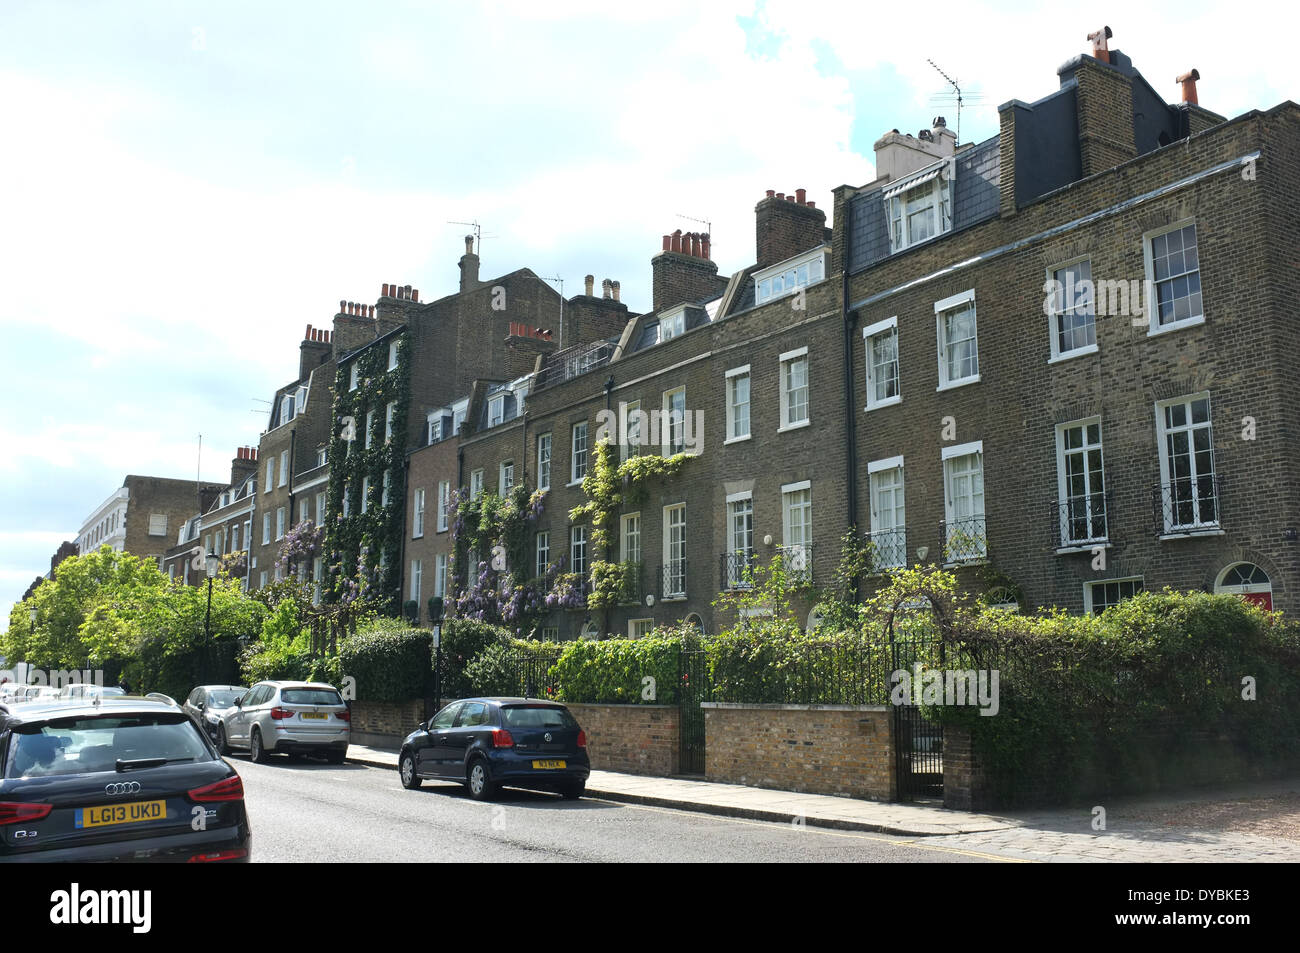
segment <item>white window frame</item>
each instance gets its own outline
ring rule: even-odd
[[[413,529],[412,538],[421,538],[424,534],[425,506],[425,489],[416,487],[413,494]]]
[[[654,628],[654,618],[630,618],[628,621],[628,637],[631,639],[642,638],[649,634]]]
[[[1157,445],[1160,474],[1161,511],[1163,535],[1167,537],[1178,537],[1203,534],[1212,535],[1221,534],[1222,501],[1218,492],[1218,486],[1214,486],[1214,504],[1215,520],[1208,522],[1197,521],[1190,524],[1173,524],[1166,512],[1165,501],[1166,487],[1171,487],[1174,482],[1170,470],[1168,454],[1168,431],[1165,422],[1165,409],[1180,404],[1187,404],[1189,424],[1180,429],[1192,434],[1198,429],[1208,429],[1210,434],[1211,482],[1216,483],[1218,475],[1213,423],[1213,405],[1209,390],[1156,402],[1155,409]],[[1204,399],[1207,403],[1207,422],[1203,425],[1190,424],[1192,402]],[[1192,500],[1200,500],[1198,491],[1200,478],[1192,468]],[[1189,437],[1189,444],[1194,441],[1194,437]]]
[[[866,391],[866,411],[896,405],[902,402],[901,387],[901,358],[897,316],[893,316],[863,328],[862,333],[864,344]],[[875,339],[887,334],[893,335],[894,345],[895,395],[881,399],[875,399],[876,380],[874,372],[873,348]]]
[[[901,531],[901,559],[897,550],[888,558],[879,559],[875,566],[888,570],[905,569],[909,560],[909,552],[907,548],[906,517],[906,475],[904,455],[870,461],[867,468],[871,535],[889,532]],[[893,506],[889,526],[881,525],[882,509],[880,499],[881,481],[876,475],[894,472],[898,474],[896,488],[903,499],[901,524],[895,525],[899,507]],[[882,552],[877,545],[876,553]]]
[[[795,293],[799,290],[819,283],[825,279],[828,253],[826,246],[821,246],[815,249],[795,256],[756,272],[753,277],[755,285],[755,304],[761,305]]]
[[[569,552],[570,560],[569,571],[584,575],[588,573],[591,567],[590,550],[590,541],[586,526],[582,524],[570,526],[570,548]],[[578,554],[581,546],[582,560],[581,558],[582,568],[578,568],[579,563]]]
[[[393,424],[396,408],[396,402],[390,402],[386,405],[385,428],[385,443],[391,442],[393,435]]]
[[[318,492],[315,497],[315,517],[314,521],[316,526],[320,527],[324,525],[326,504],[326,492]]]
[[[728,444],[746,441],[752,439],[752,384],[751,365],[747,364],[743,366],[730,369],[725,372],[725,427],[726,425],[724,444]],[[745,410],[744,420],[745,424],[744,432],[739,434],[735,433],[736,429],[738,403],[736,399],[736,386],[741,377],[746,381],[746,398],[743,403]]]
[[[471,471],[470,488],[470,495],[471,499],[477,499],[482,493],[484,489],[484,482],[485,472],[483,468],[479,468]]]
[[[1138,583],[1141,588],[1136,591],[1140,592],[1144,591],[1144,576],[1126,576],[1106,579],[1090,580],[1083,583],[1084,615],[1094,615],[1093,587],[1106,584]],[[1133,598],[1132,594],[1124,598]]]
[[[1100,415],[1057,424],[1055,430],[1055,445],[1056,449],[1059,538],[1061,547],[1065,549],[1088,548],[1109,542],[1110,515],[1105,496],[1106,488],[1105,465],[1105,436]],[[1090,498],[1100,494],[1102,498],[1102,517],[1107,527],[1104,536],[1075,540],[1067,531],[1069,521],[1066,506],[1071,497],[1067,480],[1066,461],[1067,452],[1071,454],[1083,453],[1085,462],[1084,476],[1087,487],[1085,497]],[[1101,473],[1102,487],[1100,491],[1093,490],[1091,471],[1087,466],[1087,456],[1095,448],[1101,456]],[[1082,427],[1084,446],[1067,451],[1065,444],[1066,431]],[[1092,424],[1097,424],[1099,441],[1095,446],[1087,442],[1087,430]],[[1084,515],[1090,528],[1095,515],[1089,502]]]
[[[811,371],[808,347],[804,346],[781,354],[778,358],[780,423],[777,432],[780,433],[811,426]],[[805,381],[803,385],[805,417],[793,422],[787,422],[790,409],[790,400],[791,392],[787,385],[787,365],[803,360]]]
[[[644,417],[641,413],[641,401],[637,399],[620,405],[624,432],[621,436],[620,454],[622,462],[638,454],[643,443],[645,435],[641,433]],[[633,439],[633,428],[635,432],[635,443]]]
[[[373,440],[374,411],[367,411],[365,419],[365,449],[371,449]]]
[[[620,533],[619,542],[621,563],[643,563],[642,530],[641,512],[623,514],[620,519]],[[633,538],[636,542],[635,553],[629,543]],[[635,530],[628,528],[634,524]]]
[[[974,557],[957,560],[946,558],[945,565],[973,564],[987,560],[988,550],[987,513],[987,490],[984,479],[982,440],[963,444],[942,447],[941,460],[943,467],[943,483],[945,518],[945,527],[959,519],[981,519],[984,523],[982,553]],[[978,459],[983,506],[980,513],[959,517],[955,515],[954,496],[952,490],[950,461],[976,455]],[[945,538],[940,542],[946,549],[947,543],[947,532],[945,528]]]
[[[359,364],[355,361],[350,365],[349,391],[354,391],[358,389],[359,385]]]
[[[269,511],[263,514],[263,524],[262,545],[268,545],[272,543],[271,530],[271,515]]]
[[[1093,332],[1093,343],[1064,351],[1060,350],[1060,318],[1068,312],[1079,310],[1079,298],[1077,292],[1073,304],[1066,300],[1070,285],[1063,285],[1058,299],[1049,306],[1049,338],[1050,356],[1047,364],[1053,364],[1100,352],[1097,340],[1097,304],[1095,286],[1092,277],[1090,256],[1082,255],[1054,264],[1046,269],[1045,285],[1053,289],[1055,295],[1056,272],[1074,267],[1087,262],[1089,267],[1088,281],[1092,286],[1092,293],[1088,302],[1092,314]]]
[[[368,476],[363,476],[361,488],[361,502],[360,513],[364,515],[368,512],[369,506],[369,494],[370,482]]]
[[[504,422],[504,412],[506,394],[502,393],[490,398],[488,406],[488,427],[494,427],[498,426]]]
[[[438,490],[437,532],[444,532],[448,530],[449,518],[448,512],[450,501],[450,481],[439,481]]]
[[[950,232],[952,227],[952,214],[951,163],[945,171],[941,171],[933,178],[904,189],[883,199],[885,207],[886,225],[892,254],[934,239]],[[931,212],[933,229],[930,235],[918,238],[912,238],[907,206],[908,201],[923,193],[925,198],[932,198]],[[895,229],[896,219],[899,227]]]
[[[514,465],[513,460],[502,461],[499,465],[499,496],[506,497],[514,485]]]
[[[386,469],[383,473],[381,499],[381,506],[387,507],[390,501],[391,479],[391,469]]]
[[[1148,317],[1147,337],[1150,337],[1205,323],[1205,292],[1204,283],[1201,279],[1201,233],[1195,218],[1185,218],[1175,223],[1148,231],[1142,236],[1145,276],[1147,281],[1145,288],[1150,290],[1149,300],[1144,302]],[[1163,325],[1159,324],[1159,296],[1155,278],[1152,245],[1155,238],[1182,229],[1190,225],[1195,229],[1197,245],[1197,273],[1201,297],[1201,313]],[[1184,271],[1183,275],[1193,273]]]
[[[274,488],[275,466],[275,456],[270,456],[267,460],[266,481],[264,489],[264,494],[270,494]]]
[[[535,577],[540,578],[545,576],[550,563],[550,531],[541,531],[537,533],[535,544]]]
[[[980,382],[981,378],[979,366],[978,331],[978,316],[974,289],[969,289],[963,292],[935,302],[936,330],[939,382],[936,392]],[[948,344],[945,333],[945,316],[949,313],[970,304],[974,321],[974,335],[971,339],[974,345],[974,356],[975,374],[962,378],[948,379]]]
[[[389,346],[389,357],[387,369],[389,371],[395,370],[398,365],[398,340],[393,340]]]
[[[745,588],[749,585],[745,578],[745,571],[755,551],[754,544],[754,511],[752,491],[740,491],[725,496],[725,538],[727,547],[726,552],[729,556],[726,589]],[[736,518],[748,515],[748,545],[742,538],[744,533],[737,534]],[[737,504],[749,504],[741,509]],[[742,562],[735,557],[744,557]]]
[[[435,555],[435,568],[434,589],[433,596],[438,597],[445,597],[446,593],[446,583],[448,559],[446,553],[440,553]]]
[[[288,484],[289,461],[289,451],[286,449],[281,452],[280,459],[279,487],[283,487]]]
[[[284,538],[286,529],[286,518],[285,507],[277,507],[276,514],[276,540],[278,541]]]
[[[351,515],[350,498],[350,481],[345,481],[343,488],[341,509],[342,515],[346,518]]]
[[[679,306],[662,313],[659,319],[657,343],[662,343],[685,334],[685,306]]]
[[[580,485],[587,472],[589,451],[589,428],[588,421],[584,420],[573,423],[570,428],[571,441],[570,446],[570,465],[571,477],[568,486]],[[580,451],[578,447],[578,437],[579,429],[581,429],[582,437],[582,446]],[[581,454],[581,471],[579,471],[579,454]]]
[[[415,601],[418,607],[421,597],[422,575],[422,560],[418,559],[411,559],[411,580],[409,596],[410,600]]]
[[[682,385],[662,392],[661,441],[661,454],[666,457],[685,451],[686,386]],[[674,420],[672,405],[677,395],[681,395],[682,413],[679,419]],[[680,444],[681,449],[674,449]]]
[[[538,490],[550,490],[551,480],[552,434],[548,432],[538,436],[537,443]]]
[[[682,502],[663,506],[663,533],[662,537],[664,574],[667,574],[669,567],[681,562],[681,592],[669,592],[666,578],[660,580],[663,590],[663,601],[683,600],[687,598],[686,592],[688,583],[686,563],[687,544],[686,539],[686,504]],[[681,517],[679,525],[681,530],[680,555],[674,557],[672,535],[673,520],[676,513],[680,513]]]

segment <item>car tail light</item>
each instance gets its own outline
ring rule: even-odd
[[[201,802],[237,801],[245,799],[241,778],[236,775],[211,784],[190,790],[186,794],[191,801]]]
[[[0,825],[40,820],[48,816],[52,810],[52,804],[13,802],[0,802]]]
[[[294,711],[275,706],[270,712],[271,719],[278,720],[293,718],[296,713]]]
[[[346,709],[336,713],[337,717],[341,720],[345,721],[350,722],[350,710]]]
[[[236,860],[246,857],[248,853],[244,847],[213,852],[196,854],[188,858],[188,863],[200,863]]]
[[[577,736],[577,746],[584,749],[587,745],[587,739],[585,734],[585,730],[580,729]]]
[[[498,748],[503,747],[514,747],[514,739],[508,730],[499,728],[493,730],[492,734],[493,742],[493,746]]]

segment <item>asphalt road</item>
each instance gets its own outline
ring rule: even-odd
[[[474,802],[461,786],[426,781],[420,791],[403,790],[395,771],[354,764],[331,766],[315,760],[289,760],[277,755],[266,765],[253,764],[243,755],[228,758],[242,777],[253,833],[254,862],[450,862],[965,862],[1002,859],[991,854],[940,847],[912,839],[735,819],[585,798],[574,803],[552,795],[506,789],[495,803]]]

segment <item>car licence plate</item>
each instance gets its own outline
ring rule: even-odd
[[[534,769],[563,769],[567,766],[566,761],[562,760],[535,760],[531,763]]]
[[[304,712],[299,715],[305,720],[315,719],[316,720],[324,720],[329,718],[328,713]]]
[[[121,804],[103,805],[77,809],[75,819],[75,828],[90,828],[165,819],[167,812],[165,799]]]

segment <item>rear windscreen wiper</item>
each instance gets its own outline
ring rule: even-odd
[[[128,760],[118,759],[115,766],[117,772],[122,772],[137,769],[161,766],[170,763],[194,761],[193,758],[149,758]]]

